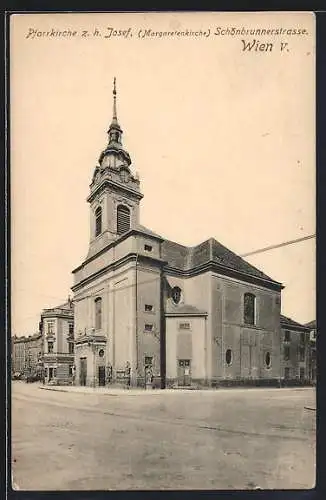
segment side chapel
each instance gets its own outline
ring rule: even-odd
[[[166,239],[140,224],[140,203],[143,197],[138,176],[132,172],[130,154],[122,146],[122,130],[117,119],[116,84],[114,79],[113,100],[113,117],[108,132],[108,144],[101,154],[93,174],[88,201],[90,209],[90,237],[88,254],[83,263],[73,271],[74,315],[76,384],[92,386],[125,383],[135,386],[171,387],[178,386],[215,386],[222,383],[259,379],[263,382],[271,383],[280,377],[280,318],[282,285],[253,266],[212,238],[191,248]]]

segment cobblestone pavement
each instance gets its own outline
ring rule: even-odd
[[[315,478],[315,392],[313,388],[283,389],[235,389],[211,391],[154,391],[147,393],[135,391],[64,388],[60,390],[42,390],[38,385],[14,382],[12,386],[12,449],[13,481],[20,490],[198,489],[251,489],[259,487],[263,489],[313,488]]]

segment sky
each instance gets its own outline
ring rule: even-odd
[[[107,142],[107,131],[112,115],[112,80],[116,76],[118,116],[123,132],[123,144],[131,155],[133,172],[138,172],[144,197],[141,203],[141,223],[170,240],[191,246],[212,237],[239,254],[315,233],[315,60],[314,17],[308,13],[213,14],[209,13],[165,14],[78,14],[16,15],[12,17],[10,49],[11,203],[11,268],[12,334],[23,335],[37,331],[41,310],[65,302],[73,284],[71,271],[86,258],[89,239],[89,208],[86,199],[94,169]],[[285,286],[282,296],[282,313],[304,323],[315,318],[315,239],[248,257],[248,261]],[[215,32],[215,26],[307,28],[309,34],[300,36],[269,37],[275,45],[271,53],[242,51],[241,36],[212,36],[197,38],[137,38],[138,29],[168,30],[189,29]],[[52,30],[77,30],[76,37],[27,36],[30,31],[46,32]],[[132,29],[133,37],[103,38],[109,26],[119,29]],[[280,41],[289,43],[289,52],[280,52]],[[80,36],[86,29],[89,37]],[[263,41],[263,37],[246,37]],[[97,29],[101,36],[92,35]]]

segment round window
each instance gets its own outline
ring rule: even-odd
[[[225,360],[227,365],[230,365],[232,361],[232,353],[231,349],[227,349],[225,355]]]
[[[102,357],[104,356],[104,351],[105,350],[101,349],[99,351],[99,356]]]
[[[181,289],[178,287],[174,287],[172,290],[171,295],[172,299],[175,304],[178,304],[180,302],[181,298]]]
[[[267,352],[265,356],[265,361],[267,368],[270,368],[271,364],[271,357],[270,352]]]

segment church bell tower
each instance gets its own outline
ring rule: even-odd
[[[117,99],[116,78],[114,78],[113,87],[113,116],[108,131],[108,144],[99,157],[98,164],[95,168],[90,186],[90,193],[87,199],[90,205],[90,243],[87,258],[97,253],[110,243],[120,237],[125,233],[139,225],[139,203],[143,196],[140,191],[140,182],[138,176],[133,174],[131,170],[131,159],[129,154],[122,145],[122,136],[123,132],[119,124],[117,116]]]

